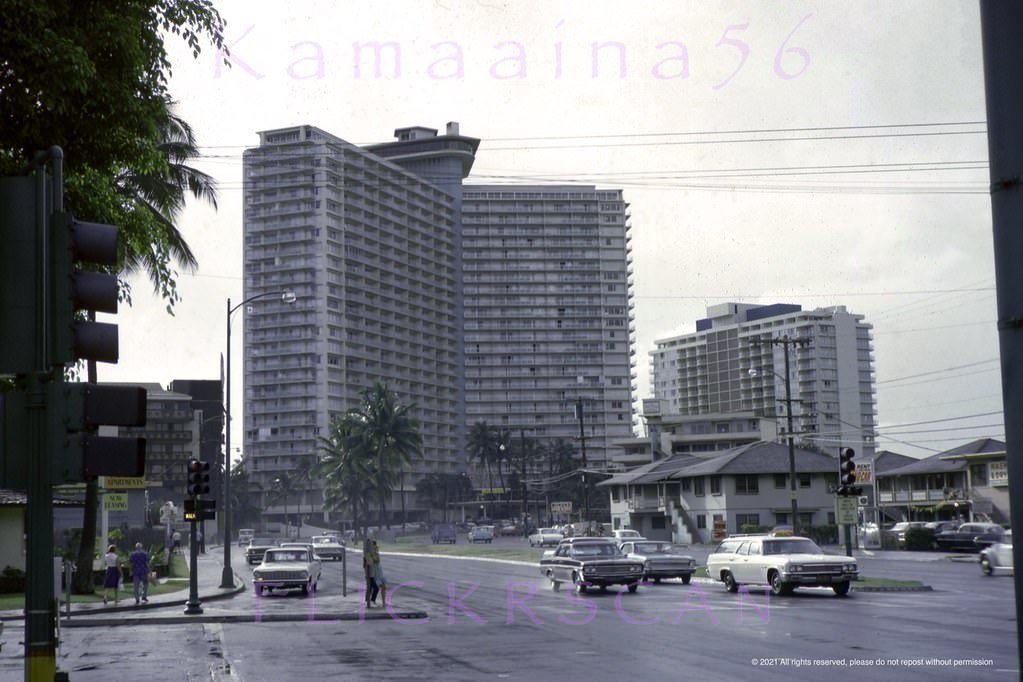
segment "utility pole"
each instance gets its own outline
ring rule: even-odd
[[[1023,28],[1023,7],[1018,3],[1007,3],[982,0],[980,4],[988,135],[990,186],[997,299],[997,314],[1002,376],[1003,411],[1007,415],[1018,415],[1023,407],[1023,297],[1023,274],[1018,265],[1023,252],[1021,197],[1023,170],[1023,138],[1019,124],[1023,111],[1023,96],[1018,87],[1018,66],[1023,57],[1023,45],[1018,38]],[[1023,463],[1020,458],[1020,444],[1023,440],[1023,423],[1017,418],[1006,418],[1005,426],[1011,518],[1014,527],[1023,524],[1023,510],[1018,493],[1023,487]],[[1017,623],[1023,616],[1023,573],[1018,571],[1014,574]],[[1023,628],[1016,627],[1017,655],[1023,662]],[[1013,554],[1017,565],[1023,560],[1023,544],[1016,543]]]
[[[762,339],[753,339],[754,345],[767,344],[774,346],[779,345],[784,348],[784,355],[785,373],[784,377],[786,398],[782,402],[786,403],[787,423],[787,438],[789,458],[789,470],[792,526],[794,535],[800,535],[800,527],[798,515],[797,488],[794,440],[794,432],[792,404],[800,401],[792,399],[791,392],[790,367],[790,346],[804,347],[809,345],[811,339],[804,337],[791,338],[786,335],[780,338]]]
[[[529,537],[529,530],[527,521],[528,513],[528,493],[526,479],[527,457],[526,442],[524,428],[520,428],[520,439],[521,445],[522,467],[521,485],[522,491],[522,505],[523,533],[525,537]]]
[[[587,466],[587,459],[585,441],[584,414],[583,409],[583,399],[580,395],[577,399],[576,409],[579,423],[580,433],[580,442],[582,461],[582,482],[584,493],[584,499],[586,522],[590,523],[590,514],[589,491],[586,472]]]

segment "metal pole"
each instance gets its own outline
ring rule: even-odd
[[[190,553],[189,597],[184,612],[187,615],[195,615],[204,613],[198,597],[197,578],[198,543],[196,538],[197,524],[194,520],[190,522],[190,537],[189,539]]]
[[[226,328],[227,345],[226,352],[225,401],[226,432],[225,437],[225,462],[223,488],[224,499],[223,503],[224,531],[223,548],[224,552],[221,588],[234,588],[234,578],[231,559],[232,532],[231,525],[231,496],[230,489],[231,467],[230,463],[231,453],[231,318],[232,309],[230,297],[227,299]]]
[[[792,405],[790,379],[790,367],[789,354],[790,340],[786,337],[783,341],[785,364],[785,381],[787,416],[787,434],[789,457],[789,468],[792,522],[794,535],[799,535],[800,531],[798,515],[797,490],[793,429]]]
[[[529,533],[527,520],[528,514],[528,493],[526,479],[526,469],[527,461],[526,442],[524,433],[524,429],[520,428],[520,436],[522,452],[522,475],[521,479],[522,495],[523,523],[523,535],[528,538]]]
[[[584,491],[586,522],[589,523],[590,517],[589,494],[589,489],[586,476],[587,460],[585,441],[583,404],[583,398],[580,396],[577,400],[577,409],[580,431],[580,438],[582,461],[582,470],[583,468],[582,480]]]
[[[1023,27],[1023,4],[982,0],[980,6],[987,114],[990,184],[997,298],[997,313],[1002,375],[1002,387],[1010,499],[1010,515],[1013,527],[1023,525],[1023,505],[1017,493],[1023,489],[1023,464],[1020,460],[1020,444],[1023,440],[1023,420],[1017,418],[1023,408],[1023,296],[1023,274],[1018,265],[1023,254],[1023,184],[1023,135],[1019,123],[1023,115],[1023,94],[1018,87],[1018,66],[1023,59],[1023,43],[1018,39]],[[1017,570],[1014,574],[1016,615],[1016,623],[1023,623],[1023,573]],[[1023,666],[1023,628],[1016,626],[1017,656]],[[1023,543],[1015,543],[1013,551],[1016,566],[1023,562]]]

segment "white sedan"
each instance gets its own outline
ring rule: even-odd
[[[1011,530],[1005,536],[1003,542],[993,544],[980,552],[979,563],[983,574],[989,576],[1001,573],[1012,574],[1014,569]]]
[[[321,572],[321,562],[317,560],[309,549],[298,547],[281,547],[266,550],[261,564],[254,569],[253,574],[254,591],[260,596],[264,591],[300,589],[304,595],[316,591]]]
[[[528,538],[530,546],[556,546],[564,537],[562,533],[553,528],[539,528],[532,534]]]

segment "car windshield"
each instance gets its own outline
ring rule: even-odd
[[[301,550],[293,550],[289,551],[277,550],[266,552],[264,557],[264,561],[269,563],[278,562],[287,562],[308,561],[308,552]]]
[[[642,554],[649,554],[668,553],[672,551],[672,544],[665,542],[642,542],[634,544],[634,552]]]
[[[615,545],[608,543],[595,543],[591,544],[579,544],[574,546],[572,552],[575,557],[610,557],[619,555],[619,550]]]
[[[792,538],[794,539],[772,540],[765,540],[763,544],[763,554],[822,554],[821,549],[811,540],[804,538]]]

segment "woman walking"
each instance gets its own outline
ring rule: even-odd
[[[118,588],[120,577],[120,570],[118,564],[118,557],[115,545],[110,545],[107,552],[104,557],[106,569],[104,580],[103,604],[108,604],[108,592],[111,588],[113,592],[114,603],[117,604],[119,600],[118,593]]]
[[[379,591],[379,586],[377,580],[377,575],[379,568],[379,551],[376,541],[368,538],[364,541],[363,552],[363,562],[366,584],[365,594],[367,607],[376,606],[376,601]]]

